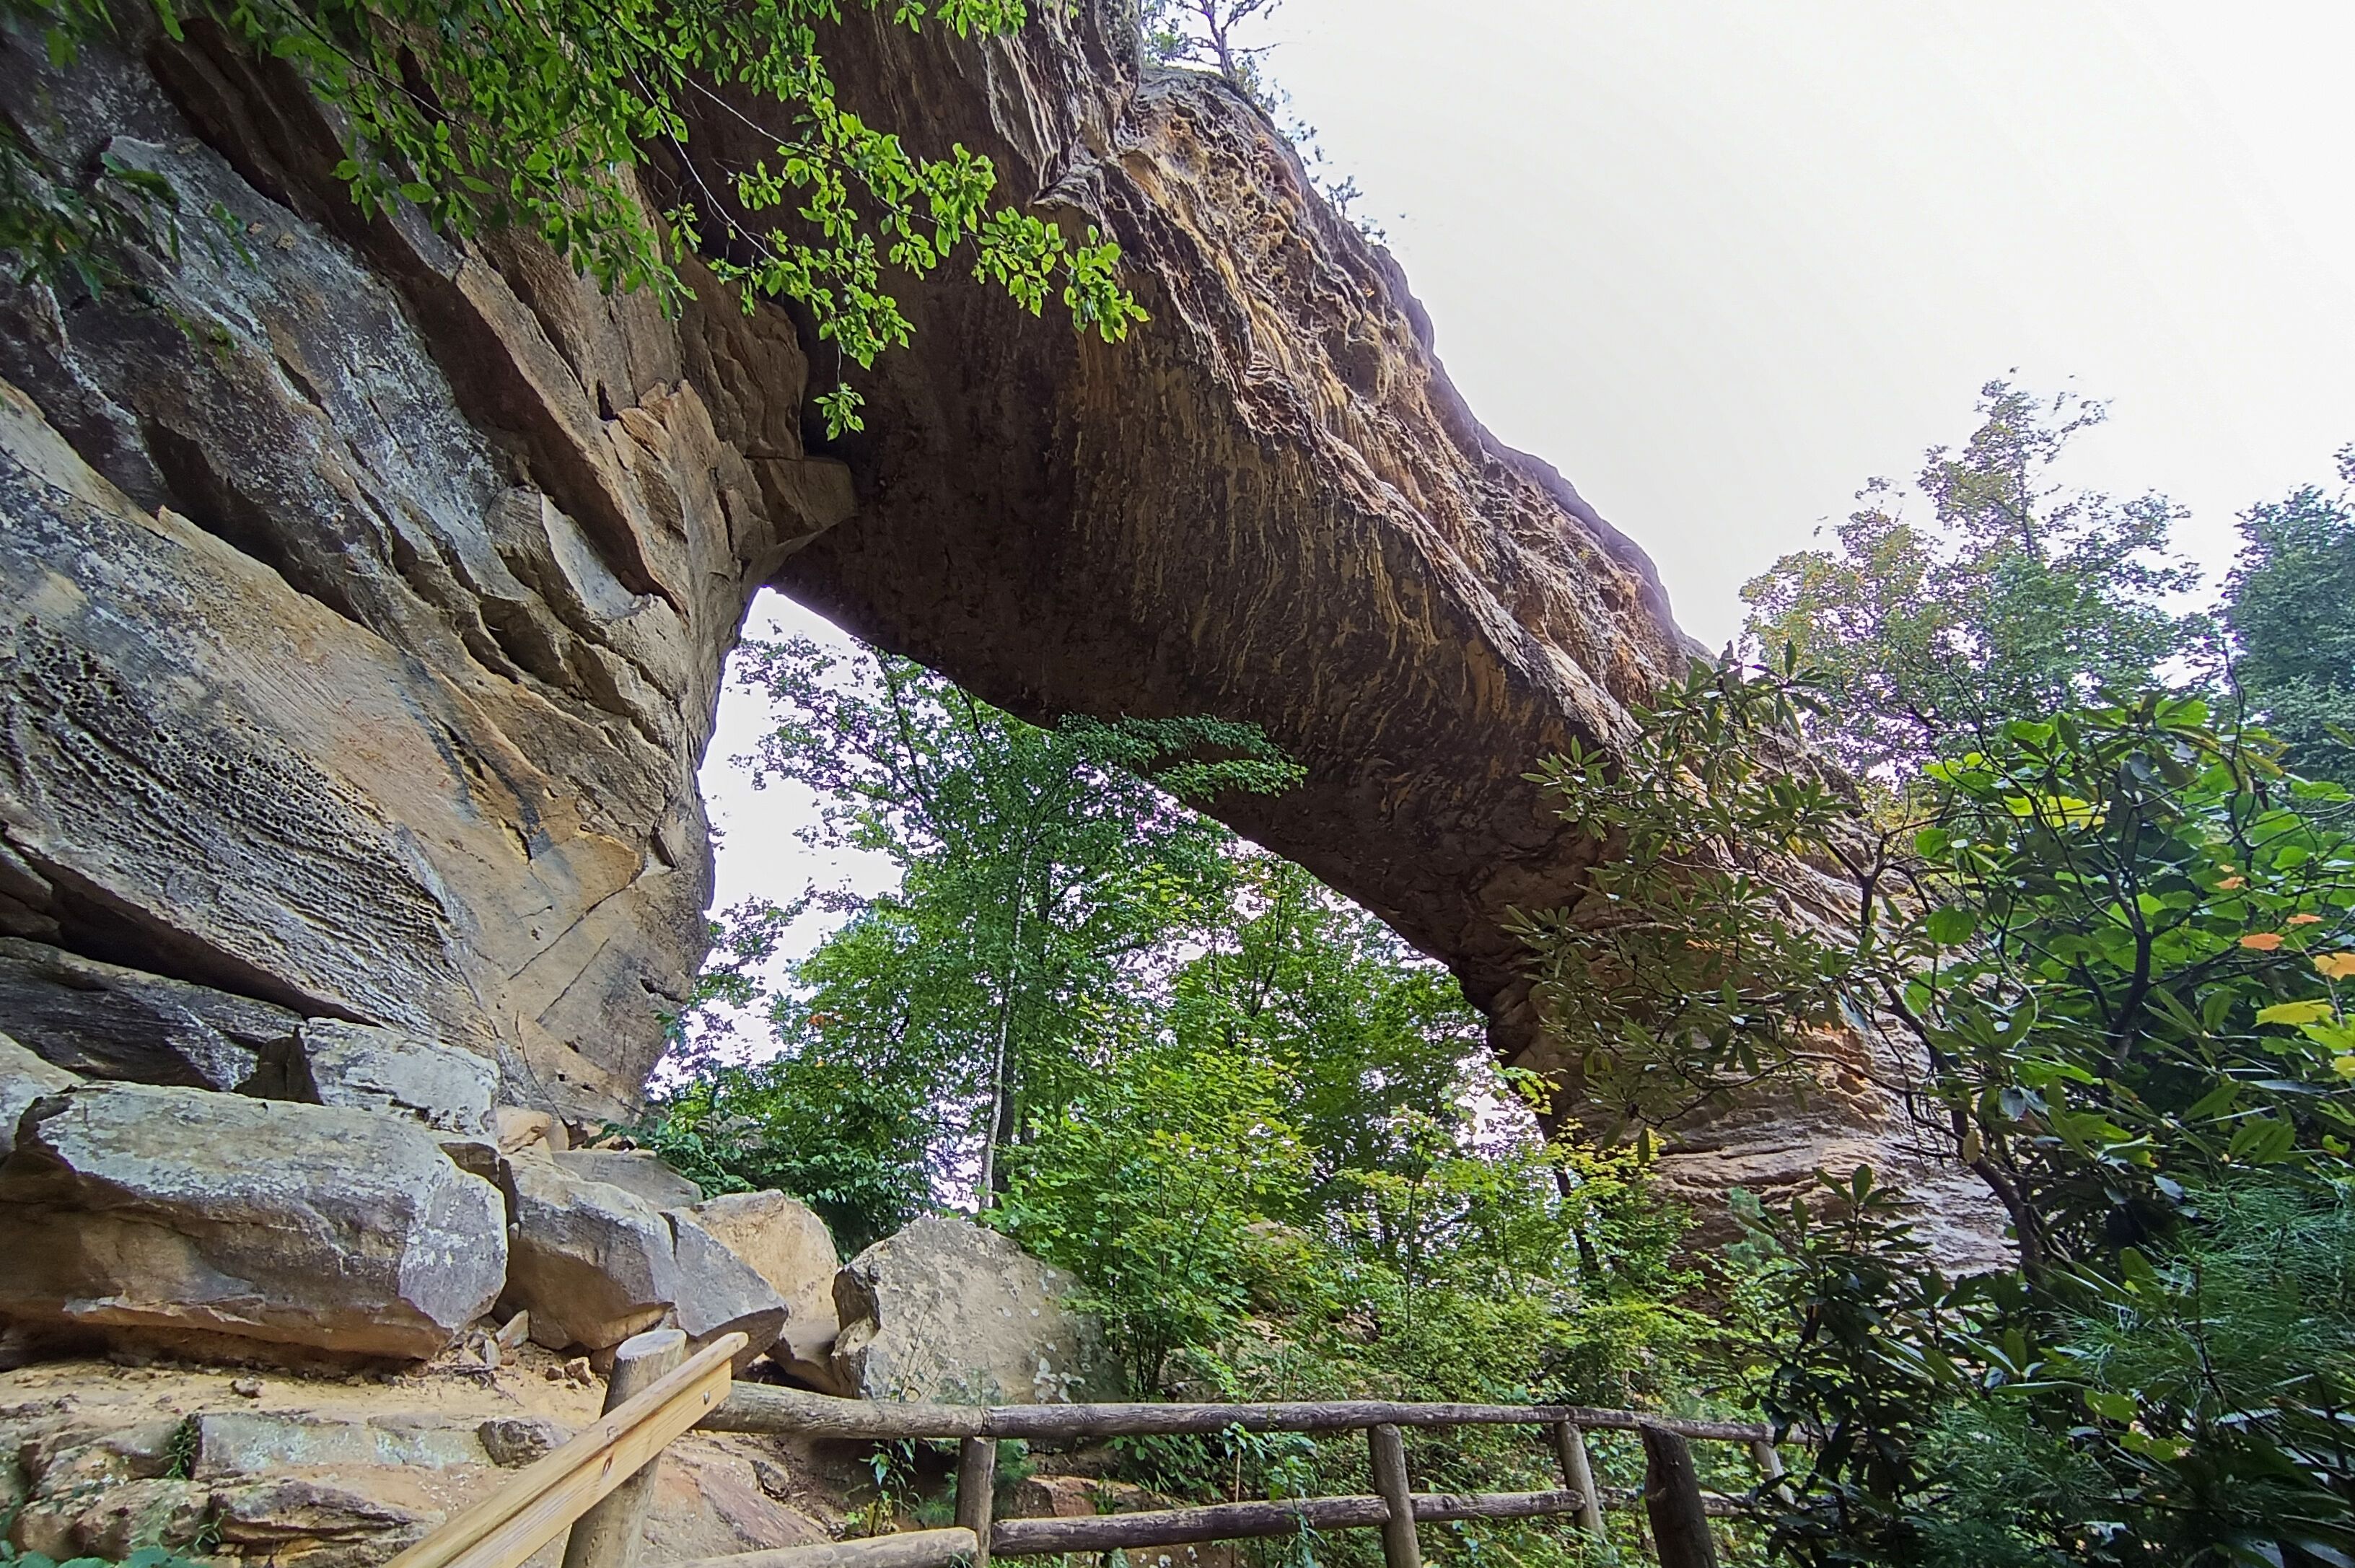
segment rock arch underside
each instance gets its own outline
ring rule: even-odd
[[[1607,745],[1626,732],[1625,705],[1689,657],[1649,560],[1546,464],[1497,443],[1450,386],[1400,269],[1323,203],[1265,118],[1210,81],[1143,69],[1117,30],[1089,11],[984,47],[852,21],[829,55],[848,103],[928,149],[960,141],[995,159],[1007,194],[1116,239],[1150,324],[1109,347],[951,272],[904,293],[916,339],[863,379],[868,432],[814,454],[806,439],[807,346],[782,309],[741,313],[715,288],[674,321],[640,298],[602,296],[527,239],[456,248],[406,215],[363,222],[335,186],[329,126],[286,79],[216,41],[131,40],[58,71],[12,38],[0,54],[0,108],[32,143],[77,170],[108,152],[171,183],[184,218],[182,251],[94,301],[0,282],[0,1029],[38,1015],[43,1051],[81,1072],[239,1089],[269,1072],[271,1019],[327,1017],[407,1030],[496,1060],[508,1098],[592,1122],[633,1104],[703,952],[711,849],[696,782],[727,656],[757,590],[771,584],[1025,715],[1211,713],[1256,721],[1308,768],[1305,786],[1229,810],[1230,822],[1369,906],[1458,975],[1505,1057],[1550,1070],[1504,915],[1572,901],[1595,849],[1554,819],[1524,773],[1573,737]],[[1694,1135],[1668,1157],[1671,1180],[1700,1194],[1870,1158],[1950,1196],[1957,1226],[1982,1230],[1983,1206],[1904,1147],[1901,1116],[1859,1070],[1797,1105],[1753,1105]]]

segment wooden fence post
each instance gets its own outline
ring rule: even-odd
[[[659,1465],[658,1456],[580,1516],[570,1531],[562,1568],[631,1568],[640,1545]],[[679,1365],[686,1356],[687,1337],[676,1328],[650,1330],[625,1340],[617,1349],[602,1408],[609,1413]]]
[[[1373,1480],[1387,1507],[1387,1518],[1381,1529],[1386,1568],[1421,1568],[1422,1558],[1401,1431],[1395,1424],[1380,1424],[1367,1428]]]
[[[1606,1531],[1582,1430],[1572,1422],[1555,1423],[1552,1431],[1566,1487],[1582,1498],[1576,1515],[1581,1530],[1600,1540]]]
[[[993,1521],[996,1439],[988,1437],[967,1437],[961,1440],[958,1464],[955,1525],[972,1531],[976,1541],[969,1568],[989,1568]]]
[[[1761,1439],[1751,1442],[1750,1448],[1762,1476],[1761,1489],[1787,1507],[1796,1501],[1794,1491],[1785,1479],[1786,1472],[1777,1447],[1772,1440]]]
[[[1719,1561],[1689,1445],[1682,1435],[1661,1427],[1646,1424],[1641,1428],[1646,1463],[1644,1499],[1662,1568],[1719,1568]]]

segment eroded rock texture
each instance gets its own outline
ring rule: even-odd
[[[1327,208],[1263,116],[1214,83],[1142,70],[1118,7],[1088,5],[986,47],[854,19],[830,48],[847,101],[929,149],[961,142],[996,159],[1008,196],[1117,240],[1151,323],[1111,347],[950,273],[906,292],[917,342],[865,379],[869,432],[817,458],[804,450],[805,358],[786,315],[709,301],[675,323],[591,290],[527,242],[456,251],[403,219],[359,222],[333,187],[331,138],[286,81],[215,46],[144,43],[59,77],[10,44],[0,101],[35,141],[83,168],[105,151],[169,179],[189,220],[180,259],[146,258],[137,292],[64,301],[13,286],[0,299],[0,932],[293,1010],[409,1030],[497,1061],[510,1098],[592,1119],[634,1099],[701,950],[709,852],[692,773],[709,736],[719,673],[751,594],[768,581],[1024,714],[1214,714],[1257,721],[1309,769],[1301,789],[1223,808],[1236,826],[1370,906],[1458,973],[1508,1057],[1555,1070],[1527,1003],[1507,912],[1571,901],[1596,849],[1554,820],[1524,773],[1574,737],[1607,745],[1625,730],[1625,706],[1689,656],[1647,560],[1542,462],[1502,447],[1470,415],[1433,356],[1431,329],[1393,262]],[[717,108],[691,144],[715,161],[759,155]],[[1847,1120],[1881,1136],[1869,1087]],[[1815,1134],[1782,1144],[1804,1171]]]
[[[24,948],[40,943],[304,1014],[395,1028],[496,1061],[511,1097],[592,1121],[633,1104],[703,949],[710,851],[694,772],[709,735],[721,667],[751,596],[791,546],[848,511],[839,465],[804,461],[797,432],[803,361],[782,317],[683,330],[638,300],[608,300],[536,253],[458,253],[412,224],[360,225],[324,176],[333,146],[302,101],[228,52],[163,48],[51,73],[12,40],[0,57],[0,100],[32,138],[76,168],[108,154],[169,180],[181,214],[179,256],[138,255],[133,283],[89,299],[11,284],[0,293],[0,918]],[[116,983],[116,1013],[172,990]],[[180,1035],[222,1031],[191,1006]]]

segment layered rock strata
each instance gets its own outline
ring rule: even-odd
[[[632,1108],[703,949],[710,848],[695,781],[724,663],[751,594],[771,582],[1023,714],[1212,714],[1257,721],[1308,770],[1298,790],[1220,803],[1221,816],[1374,909],[1460,976],[1508,1059],[1568,1075],[1529,1007],[1508,912],[1572,901],[1600,848],[1557,821],[1525,774],[1573,739],[1611,747],[1635,699],[1689,656],[1647,560],[1549,466],[1491,438],[1450,386],[1399,269],[1324,204],[1264,116],[1212,81],[1143,69],[1118,6],[1046,7],[1018,38],[981,44],[856,15],[828,44],[847,100],[923,148],[960,142],[993,158],[1010,199],[1116,240],[1150,323],[1107,346],[952,273],[903,291],[916,341],[865,379],[868,432],[815,456],[804,443],[805,349],[786,312],[741,313],[709,283],[680,320],[597,292],[527,239],[456,248],[400,212],[364,222],[336,187],[328,125],[283,76],[199,31],[184,46],[136,33],[61,72],[13,36],[0,48],[0,111],[59,165],[92,174],[107,155],[176,193],[181,243],[136,251],[130,283],[94,298],[0,283],[0,931],[72,963],[112,965],[133,1007],[177,983],[263,1010],[272,1029],[318,1019],[392,1029],[496,1064],[502,1097],[590,1125]],[[23,1043],[70,1069],[269,1093],[236,1078],[252,1029],[193,1006],[142,1064],[105,1028],[47,1022]],[[1750,1149],[1766,1185],[1804,1173],[1823,1139],[1742,1123],[1689,1175]],[[1891,1106],[1860,1061],[1841,1127],[1887,1151]],[[711,185],[751,147],[718,106],[691,141]]]

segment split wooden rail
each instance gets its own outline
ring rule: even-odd
[[[563,1568],[634,1568],[655,1457],[687,1428],[859,1441],[959,1440],[957,1506],[954,1526],[659,1566],[679,1568],[988,1568],[990,1558],[1098,1553],[1344,1529],[1380,1528],[1387,1568],[1421,1568],[1420,1523],[1569,1515],[1599,1538],[1605,1509],[1642,1505],[1662,1568],[1717,1568],[1709,1518],[1736,1505],[1701,1491],[1689,1443],[1696,1439],[1746,1444],[1766,1488],[1779,1487],[1785,1471],[1767,1427],[1580,1407],[1362,1402],[1225,1404],[1127,1403],[975,1406],[853,1401],[730,1380],[729,1362],[745,1345],[733,1334],[687,1358],[683,1336],[663,1329],[621,1346],[601,1421],[394,1559],[389,1568],[515,1568],[570,1527]],[[1374,1495],[1249,1501],[1081,1518],[994,1518],[996,1446],[1001,1439],[1093,1440],[1123,1435],[1216,1434],[1238,1428],[1249,1432],[1367,1432]],[[1401,1428],[1532,1424],[1548,1428],[1564,1487],[1540,1492],[1452,1494],[1412,1490]],[[1606,1493],[1595,1485],[1584,1434],[1597,1430],[1638,1433],[1647,1459],[1643,1490]]]

